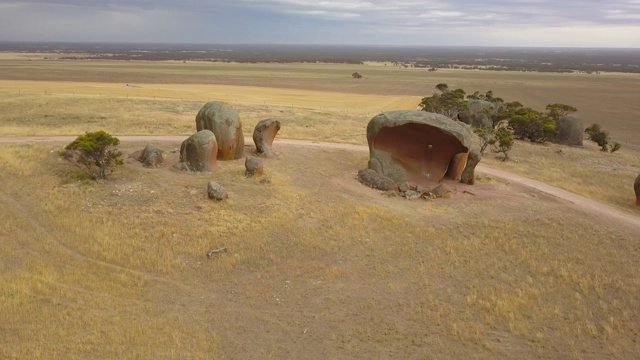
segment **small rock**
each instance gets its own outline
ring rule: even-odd
[[[437,196],[431,192],[427,192],[423,194],[423,198],[425,198],[427,200],[433,200],[437,198]]]
[[[358,180],[363,184],[372,188],[385,191],[392,190],[397,188],[396,182],[385,176],[380,174],[374,170],[370,169],[365,169],[358,172]]]
[[[151,168],[156,168],[161,165],[164,161],[163,151],[155,145],[151,144],[147,144],[146,146],[137,160],[141,162],[144,167]]]
[[[260,176],[264,173],[264,169],[263,160],[259,158],[252,156],[247,156],[245,162],[246,176],[250,178],[256,176]]]
[[[267,185],[265,184],[270,184],[271,182],[270,180],[266,178],[262,178],[259,182],[261,183],[259,184]]]
[[[408,200],[413,200],[420,199],[422,196],[422,194],[414,190],[409,190],[404,193],[404,197]]]
[[[400,192],[405,193],[410,190],[410,186],[407,183],[403,183],[399,185],[398,188]]]
[[[220,201],[228,198],[228,194],[227,192],[221,185],[214,181],[209,181],[207,191],[209,199]]]
[[[397,191],[395,190],[390,190],[383,192],[382,195],[389,197],[397,197],[399,195]]]
[[[438,198],[443,197],[448,197],[453,191],[448,185],[443,183],[436,187],[429,192]]]

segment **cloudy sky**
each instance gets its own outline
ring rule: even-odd
[[[640,47],[640,0],[591,0],[585,1],[553,0],[298,0],[5,0],[0,0],[0,41],[46,41],[204,43],[334,44],[492,46]]]

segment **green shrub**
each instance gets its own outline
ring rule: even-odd
[[[549,139],[555,137],[556,133],[556,123],[546,115],[530,108],[521,108],[510,114],[509,125],[514,130],[514,134],[521,139],[527,139],[533,142],[538,142],[543,143]]]
[[[601,151],[606,152],[608,151],[609,135],[608,131],[601,129],[600,124],[595,123],[585,129],[585,133],[588,135],[589,139],[597,143],[601,147]]]
[[[102,130],[95,132],[88,132],[80,136],[69,144],[65,146],[65,151],[61,153],[61,156],[87,172],[92,179],[106,179],[107,175],[111,174],[116,166],[123,164],[122,153],[115,148],[121,142],[116,138]]]

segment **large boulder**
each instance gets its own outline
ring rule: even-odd
[[[155,145],[151,144],[147,144],[147,145],[142,151],[140,155],[137,159],[139,161],[143,164],[144,167],[151,168],[155,168],[161,165],[164,161],[163,151]]]
[[[209,130],[201,130],[184,141],[181,146],[180,153],[180,162],[174,166],[177,170],[197,172],[207,172],[214,171],[218,169],[216,157],[218,147],[214,133]]]
[[[559,144],[574,146],[583,146],[583,140],[585,127],[582,119],[574,114],[570,114],[562,117],[556,121],[557,131],[557,135],[553,142]]]
[[[464,124],[442,115],[420,111],[393,111],[379,114],[370,121],[367,127],[367,138],[369,146],[370,156],[368,168],[388,177],[399,184],[406,182],[413,185],[431,185],[439,182],[444,176],[453,158],[458,154],[468,152],[471,142],[471,129]]]
[[[232,160],[244,157],[244,140],[241,122],[237,112],[230,105],[220,102],[213,101],[204,105],[198,113],[196,117],[196,126],[198,131],[205,130],[209,130],[213,132],[216,138],[218,147],[217,156],[218,160]]]
[[[640,175],[638,175],[638,176],[635,180],[634,185],[634,189],[636,197],[636,205],[640,206]]]
[[[469,111],[458,114],[458,119],[463,122],[475,128],[492,128],[493,125],[492,121],[486,113],[486,112],[491,113],[495,111],[495,104],[489,101],[476,99],[472,99],[467,101]]]
[[[255,144],[257,154],[264,157],[271,158],[275,156],[272,150],[272,145],[273,141],[281,127],[280,121],[276,119],[266,119],[259,122],[256,126],[253,133],[253,140]]]

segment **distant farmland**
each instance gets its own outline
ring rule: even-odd
[[[359,64],[368,61],[386,62],[399,67],[481,69],[504,71],[573,72],[595,73],[600,72],[617,72],[640,73],[640,49],[566,48],[469,47],[416,47],[366,46],[290,45],[168,44],[55,43],[40,43],[0,42],[0,52],[59,53],[61,59],[97,59],[163,61],[199,61],[255,63],[263,62],[276,63],[311,62]]]

